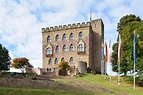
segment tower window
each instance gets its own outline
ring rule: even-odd
[[[47,42],[51,42],[50,36],[47,37]]]
[[[73,63],[74,61],[73,57],[70,58],[70,63]]]
[[[70,51],[74,51],[74,47],[72,43],[70,46]]]
[[[78,47],[78,52],[83,52],[84,50],[84,48],[82,44],[79,44]]]
[[[49,60],[49,64],[52,64],[52,60],[50,58]]]
[[[58,59],[56,57],[55,62],[55,64],[58,64]]]
[[[58,34],[56,37],[56,41],[60,41],[60,38]]]
[[[61,61],[65,61],[63,57],[61,60]]]
[[[56,52],[60,52],[60,47],[58,45],[56,48]]]
[[[62,40],[66,40],[66,34],[64,34]]]
[[[82,39],[83,37],[83,35],[81,31],[79,34],[79,39]]]
[[[66,45],[64,45],[63,48],[63,52],[67,51],[66,50]]]
[[[73,40],[74,36],[72,32],[70,35],[70,40]]]
[[[52,54],[52,51],[50,47],[48,47],[46,51],[47,54]]]

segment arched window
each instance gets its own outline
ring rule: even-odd
[[[58,64],[58,59],[56,57],[55,62],[55,64]]]
[[[81,31],[79,34],[79,39],[80,39],[84,38],[81,36],[83,36]]]
[[[66,34],[63,34],[63,36],[62,40],[66,40]]]
[[[63,57],[61,60],[61,61],[65,61]]]
[[[82,44],[79,44],[78,47],[78,52],[83,52],[84,50],[84,48]]]
[[[59,41],[60,41],[60,39],[59,35],[56,35],[56,39],[54,40]]]
[[[72,32],[70,35],[70,40],[73,40],[74,36]]]
[[[74,47],[72,43],[70,46],[70,51],[74,51]]]
[[[47,54],[52,54],[52,51],[50,47],[48,47],[46,51]]]
[[[50,58],[49,60],[49,64],[52,64],[52,60]]]
[[[60,52],[60,47],[58,45],[56,48],[56,52]]]
[[[70,58],[70,63],[73,63],[74,61],[73,57]]]
[[[50,36],[47,37],[47,42],[51,42]]]
[[[66,50],[66,45],[64,45],[63,48],[63,52],[67,51]]]

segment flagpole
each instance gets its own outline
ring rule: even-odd
[[[120,85],[120,62],[119,60],[118,67],[118,85]]]
[[[136,58],[136,35],[134,30],[134,91],[135,89],[135,70]]]
[[[135,89],[135,62],[134,64],[134,91]]]
[[[105,77],[104,77],[106,80],[106,61],[105,64]]]
[[[111,40],[110,39],[109,46],[110,50],[109,61],[111,64],[111,46],[110,48],[111,44]],[[110,64],[110,83],[111,81],[111,69],[112,69]]]
[[[118,85],[120,85],[120,65],[121,53],[121,38],[119,33],[119,39],[118,52]]]

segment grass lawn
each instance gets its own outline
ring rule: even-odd
[[[0,95],[93,95],[93,92],[87,92],[83,91],[85,92],[81,91],[72,90],[70,91],[71,90],[66,91],[62,91],[61,89],[61,91],[53,90],[39,89],[35,89],[21,88],[0,88]]]
[[[118,93],[124,93],[124,92],[128,94],[135,95],[143,95],[143,87],[140,87],[136,86],[136,90],[133,90],[133,84],[130,84],[125,81],[123,77],[120,77],[121,78],[121,82],[119,86],[117,84],[117,79],[118,77],[116,76],[112,77],[112,81],[110,83],[110,78],[108,75],[106,79],[104,79],[104,76],[100,75],[96,74],[98,75],[94,75],[88,74],[83,77],[78,77],[78,79],[89,82],[90,83],[98,85],[114,91],[118,94],[114,94],[117,95],[121,95]]]

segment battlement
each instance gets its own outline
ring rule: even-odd
[[[81,22],[83,23],[71,24],[65,25],[61,26],[63,25],[51,27],[42,28],[42,32],[49,32],[56,31],[65,30],[78,28],[89,27],[91,26],[91,23],[89,22],[84,23],[86,22]]]

